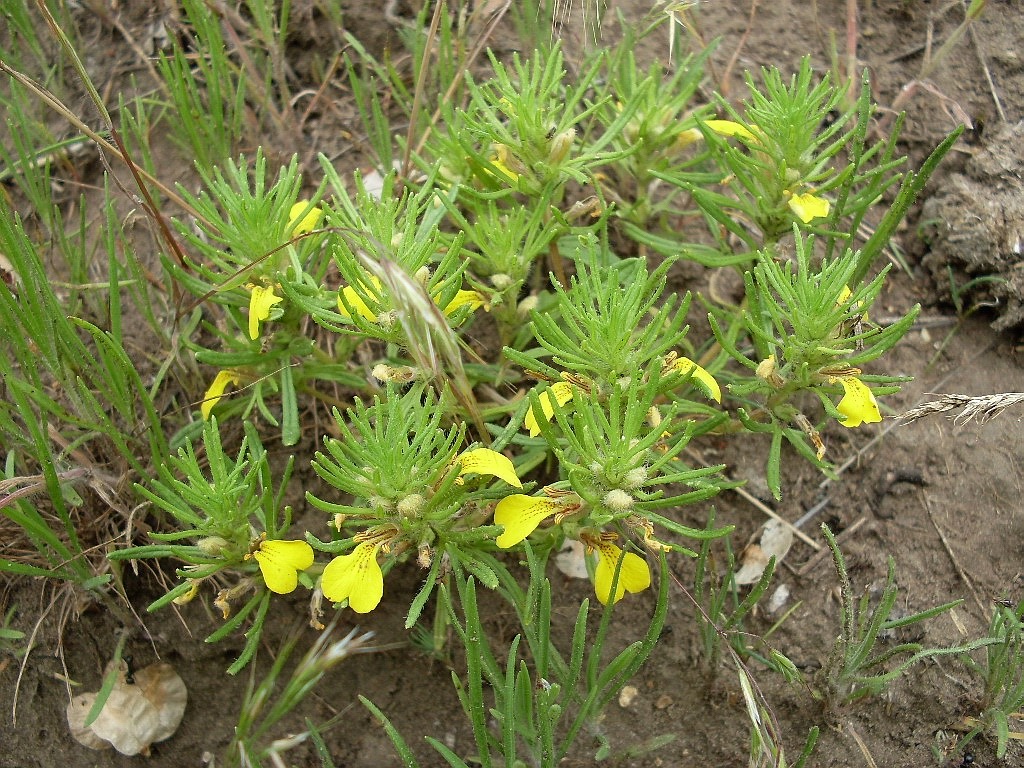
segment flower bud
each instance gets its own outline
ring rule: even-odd
[[[605,494],[603,501],[604,506],[615,513],[624,513],[632,509],[635,499],[628,493],[620,489],[612,489]]]
[[[576,135],[576,129],[570,128],[555,136],[549,141],[548,163],[552,165],[559,165],[565,159],[574,140]]]
[[[490,276],[490,282],[497,290],[502,291],[510,287],[513,283],[513,278],[507,274],[501,273]]]
[[[391,330],[395,325],[397,321],[397,313],[392,310],[381,313],[377,318],[377,323],[385,330]]]
[[[759,363],[755,371],[756,376],[766,381],[777,389],[782,387],[785,383],[784,379],[777,373],[777,363],[774,355],[771,355]]]
[[[646,467],[642,466],[630,470],[626,473],[623,479],[623,486],[629,489],[635,489],[640,487],[648,480],[648,471]]]
[[[413,517],[422,509],[427,500],[420,494],[414,493],[405,497],[399,501],[396,508],[398,513],[404,517]]]
[[[419,370],[411,366],[401,366],[395,367],[382,363],[377,365],[372,369],[371,374],[375,379],[383,383],[394,383],[405,384],[413,381],[419,377]]]
[[[536,308],[538,304],[538,297],[534,296],[528,296],[521,301],[517,306],[517,315],[524,318],[529,316],[530,312]]]
[[[227,540],[219,536],[212,536],[201,539],[196,542],[196,546],[206,555],[214,556],[222,554],[224,550],[230,544]]]

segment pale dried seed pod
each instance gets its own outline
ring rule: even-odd
[[[111,748],[111,744],[94,733],[91,728],[85,726],[85,720],[96,699],[96,693],[83,693],[72,698],[66,709],[66,715],[70,731],[74,739],[85,746],[95,750],[103,750]]]
[[[168,738],[176,731],[184,714],[187,702],[187,690],[182,680],[168,663],[157,663],[138,671],[131,682],[127,682],[124,670],[120,673],[99,715],[89,728],[84,727],[85,717],[95,701],[96,694],[81,694],[68,705],[67,715],[72,734],[79,742],[96,749],[112,746],[124,755],[148,754],[150,745]]]

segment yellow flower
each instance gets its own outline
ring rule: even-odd
[[[508,164],[510,159],[509,148],[503,144],[495,144],[495,154],[488,158],[489,162],[511,181],[514,182],[519,178],[519,174],[510,169]]]
[[[350,554],[334,558],[325,568],[322,576],[321,585],[324,596],[336,603],[348,599],[350,607],[357,613],[369,613],[379,604],[383,594],[383,573],[377,561],[377,553],[381,545],[381,540],[361,542]]]
[[[443,310],[445,315],[449,316],[463,306],[468,306],[474,311],[485,304],[484,296],[477,291],[465,290],[459,290]],[[373,322],[377,321],[377,315],[365,302],[353,286],[348,286],[341,290],[345,300],[357,313],[368,321]],[[373,275],[368,275],[362,286],[363,292],[379,302],[382,296],[381,281]],[[339,295],[338,310],[343,317],[350,317],[349,312]],[[438,297],[433,297],[436,304]]]
[[[837,409],[845,418],[839,423],[846,427],[851,428],[859,426],[863,423],[879,423],[882,419],[875,398],[870,388],[854,375],[845,375],[830,379],[833,383],[837,381],[842,385],[845,393],[843,397],[837,405]]]
[[[249,308],[249,324],[248,328],[250,339],[254,340],[259,338],[259,323],[269,318],[272,307],[283,301],[283,298],[276,295],[273,286],[267,287],[251,285],[251,294]]]
[[[450,302],[444,307],[443,311],[446,316],[450,316],[457,310],[463,306],[469,306],[473,311],[485,305],[485,299],[483,295],[476,291],[468,290],[459,290]]]
[[[463,452],[455,460],[461,465],[460,476],[470,473],[485,474],[492,475],[516,487],[523,487],[511,460],[502,454],[488,448],[480,448]]]
[[[313,550],[307,542],[299,540],[262,540],[258,549],[246,558],[252,557],[256,559],[267,587],[273,592],[280,594],[286,594],[295,590],[298,582],[298,572],[307,569],[313,564],[314,558]]]
[[[704,125],[716,133],[723,136],[737,136],[754,142],[758,141],[757,137],[751,130],[736,121],[714,119],[705,121]],[[697,141],[703,140],[703,135],[697,127],[682,131],[676,138],[676,148],[681,149]]]
[[[844,285],[836,302],[837,307],[842,305],[852,297],[852,292],[848,286]],[[860,319],[864,322],[869,322],[869,316],[868,312],[864,312],[860,315]],[[853,310],[859,310],[865,302],[862,300],[857,302],[853,306]]]
[[[301,235],[312,231],[317,225],[323,214],[322,208],[314,207],[310,208],[308,212],[302,217],[301,221],[296,221],[301,213],[306,209],[309,204],[309,200],[303,200],[295,203],[290,209],[288,221],[288,226],[292,228],[292,235]]]
[[[533,532],[542,521],[548,517],[567,510],[565,504],[557,499],[548,497],[536,497],[517,494],[502,499],[497,505],[494,514],[494,522],[504,527],[504,532],[497,537],[496,542],[500,548],[506,549],[522,541]]]
[[[719,135],[740,137],[752,141],[758,141],[757,135],[745,126],[735,121],[713,119],[704,122],[706,126]]]
[[[567,382],[562,381],[554,383],[548,390],[538,395],[544,421],[550,421],[554,413],[554,407],[551,403],[552,395],[557,402],[559,406],[565,406],[573,397],[573,387]],[[535,437],[541,433],[537,415],[532,407],[524,419],[524,426],[528,429],[530,437]]]
[[[702,367],[686,357],[678,357],[671,366],[671,370],[681,375],[687,375],[692,373],[692,379],[705,395],[721,403],[721,389],[714,377]]]
[[[377,315],[372,311],[359,294],[352,286],[347,286],[340,293],[338,303],[338,312],[347,319],[351,315],[340,297],[344,296],[345,302],[361,316],[371,322],[377,321]],[[370,275],[362,285],[363,293],[367,294],[379,302],[381,294],[381,281],[374,276]]]
[[[204,420],[208,420],[213,409],[222,397],[228,386],[232,384],[236,385],[240,382],[237,373],[229,370],[220,370],[205,394],[201,406],[201,413]]]
[[[599,558],[595,571],[595,591],[601,603],[607,605],[610,597],[613,603],[619,601],[627,591],[637,593],[649,588],[651,584],[650,570],[646,561],[634,553],[625,552],[609,541],[603,539],[596,541],[587,541],[588,545],[592,546],[597,550]],[[622,562],[614,595],[611,589],[620,558]]]
[[[808,193],[791,195],[788,201],[788,206],[797,217],[805,224],[816,218],[828,216],[830,209],[830,202],[824,198]]]

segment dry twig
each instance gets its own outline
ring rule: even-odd
[[[1024,402],[1024,393],[1013,392],[976,396],[970,396],[959,394],[938,394],[939,399],[923,403],[897,416],[905,425],[928,416],[957,409],[963,409],[957,414],[948,414],[956,426],[963,426],[975,419],[982,424],[999,415],[1008,407]]]

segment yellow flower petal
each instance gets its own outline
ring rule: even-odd
[[[698,141],[703,140],[703,135],[696,127],[681,131],[675,139],[675,145],[677,149],[682,149]]]
[[[573,399],[573,390],[569,382],[555,382],[549,389],[538,396],[545,421],[550,421],[555,412],[550,399],[553,394],[559,406],[563,406]],[[530,437],[535,437],[540,434],[540,428],[537,416],[532,407],[524,419],[524,426],[528,429]]]
[[[692,379],[705,394],[717,402],[721,403],[721,389],[714,377],[702,367],[686,357],[679,357],[671,368],[681,375],[692,374]]]
[[[650,571],[647,562],[642,558],[631,552],[624,553],[619,547],[609,542],[601,541],[597,546],[599,558],[595,571],[595,591],[601,603],[607,605],[611,597],[613,603],[621,599],[626,591],[637,593],[649,588],[651,583]],[[614,595],[611,590],[613,580],[620,557],[623,558]]]
[[[511,460],[502,454],[487,448],[479,448],[462,453],[457,459],[461,466],[460,476],[468,473],[487,474],[495,476],[516,487],[523,487]]]
[[[704,125],[720,135],[741,137],[753,141],[757,141],[757,137],[753,132],[743,125],[737,122],[729,120],[720,120],[717,119],[705,121]]]
[[[254,340],[259,338],[259,323],[269,318],[270,313],[273,306],[283,301],[282,297],[277,296],[274,292],[274,286],[266,287],[254,285],[251,290],[249,309],[249,324],[248,328],[250,338]]]
[[[353,286],[347,286],[341,292],[344,296],[345,301],[361,316],[372,323],[377,320],[377,315],[372,311]],[[362,292],[368,295],[380,302],[381,290],[381,282],[374,276],[370,275],[362,285]],[[350,317],[349,311],[339,295],[338,306],[339,313],[345,317]]]
[[[309,201],[299,201],[293,205],[290,209],[288,221],[288,226],[292,227],[292,235],[299,235],[304,234],[314,230],[323,214],[322,208],[314,207],[310,208],[300,221],[296,223],[297,217],[309,206]]]
[[[514,182],[519,178],[519,174],[511,170],[508,165],[509,157],[509,150],[507,146],[503,144],[494,145],[496,154],[489,158],[490,163],[509,179]]]
[[[509,548],[522,541],[533,532],[544,519],[562,510],[564,506],[555,499],[544,497],[535,497],[518,494],[503,498],[497,505],[494,514],[494,523],[504,526],[504,532],[497,537],[496,542],[501,549]]]
[[[810,193],[806,193],[798,195],[793,195],[788,199],[788,204],[793,213],[804,223],[808,223],[814,219],[827,216],[830,210],[830,202],[824,198],[816,196]]]
[[[836,302],[837,307],[842,305],[849,300],[852,295],[852,292],[848,286],[844,285]],[[869,322],[869,317],[867,312],[861,313],[861,319],[865,322]],[[853,307],[854,310],[859,310],[862,306],[864,302],[859,300]]]
[[[296,589],[298,581],[298,571],[304,570],[312,565],[314,558],[313,550],[307,542],[299,540],[268,540],[262,542],[258,550],[253,553],[268,588],[277,594],[288,594]]]
[[[859,426],[863,423],[879,423],[882,419],[875,398],[870,388],[855,376],[850,375],[833,378],[833,382],[838,380],[844,388],[845,394],[837,405],[837,410],[846,418],[838,423],[846,427],[851,428]]]
[[[483,295],[476,291],[468,290],[459,290],[453,298],[443,310],[445,315],[449,316],[463,306],[468,306],[474,311],[485,304],[485,300]]]
[[[222,397],[227,388],[231,384],[238,384],[239,380],[238,376],[235,372],[228,370],[220,370],[206,392],[200,407],[202,416],[204,420],[208,420],[213,409]]]
[[[348,599],[350,608],[358,613],[369,613],[379,604],[383,594],[383,573],[377,561],[377,553],[381,543],[364,542],[357,545],[351,553],[334,558],[325,568],[322,576],[321,585],[324,596],[336,603]]]

